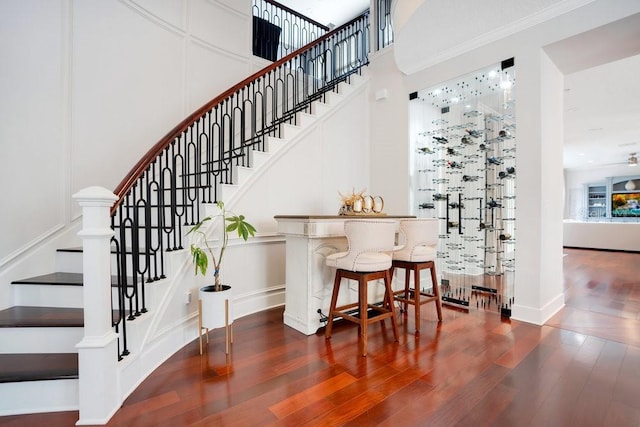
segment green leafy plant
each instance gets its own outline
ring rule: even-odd
[[[191,253],[196,275],[200,273],[205,277],[209,266],[209,255],[213,263],[214,273],[214,286],[215,290],[221,290],[222,288],[219,277],[220,269],[224,254],[228,243],[229,233],[236,231],[238,236],[247,242],[249,236],[254,236],[256,231],[253,225],[247,222],[243,215],[237,215],[225,210],[224,202],[220,201],[216,203],[220,211],[220,216],[223,222],[223,236],[222,243],[217,253],[209,244],[205,233],[202,228],[207,222],[215,218],[211,216],[207,216],[191,228],[187,233],[199,236],[205,247],[192,243],[190,246]]]

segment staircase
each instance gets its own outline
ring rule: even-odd
[[[78,386],[78,356],[74,346],[83,338],[82,247],[60,248],[56,252],[56,272],[12,281],[15,306],[0,312],[0,416],[12,414],[77,410],[79,405]],[[264,151],[251,151],[251,167],[237,167],[235,185],[221,185],[218,197],[229,206],[267,170],[275,165],[283,153],[305,138],[306,134],[322,121],[324,115],[367,88],[367,78],[352,73],[348,78],[340,79],[325,90],[314,95],[303,107],[287,114],[285,119],[261,135],[265,146]],[[147,307],[148,313],[143,316],[151,318],[139,325],[144,328],[155,322],[154,316],[164,293],[179,279],[175,273],[186,266],[192,275],[187,248],[165,254],[168,259],[167,278],[144,285],[149,293]],[[113,279],[113,306],[117,307],[116,277]],[[134,366],[121,362],[123,369],[133,370]],[[280,137],[266,136],[274,130]],[[202,204],[199,210],[206,210],[210,204]],[[144,379],[145,373],[142,378],[130,381],[134,384]],[[114,319],[118,319],[118,312],[114,311]]]

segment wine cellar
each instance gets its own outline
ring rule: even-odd
[[[413,148],[412,197],[413,214],[419,217],[440,219],[437,268],[440,283],[443,303],[463,308],[498,311],[504,316],[510,316],[513,297],[515,264],[516,166],[515,68],[513,58],[501,63],[460,78],[410,95],[410,130]]]

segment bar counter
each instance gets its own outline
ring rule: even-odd
[[[565,220],[563,224],[563,245],[566,247],[636,252],[640,251],[640,223],[636,222],[586,222],[569,220]]]
[[[328,314],[335,271],[325,266],[325,259],[330,254],[347,250],[347,242],[344,232],[344,222],[350,220],[369,220],[414,218],[415,216],[399,215],[278,215],[274,217],[277,222],[277,231],[285,236],[286,246],[286,281],[284,323],[289,326],[307,335],[314,334],[323,325],[319,311],[324,315]],[[357,301],[357,285],[354,281],[349,287],[349,292],[341,291],[339,305],[347,301]],[[384,290],[374,286],[370,286],[371,297],[382,296]],[[348,286],[344,282],[342,286]]]

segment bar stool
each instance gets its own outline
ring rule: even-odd
[[[329,255],[326,260],[326,266],[337,268],[335,277],[327,325],[325,335],[328,340],[331,336],[334,317],[341,318],[359,324],[360,346],[360,352],[363,357],[367,355],[367,326],[371,323],[381,321],[387,318],[391,318],[395,341],[398,342],[398,329],[393,302],[393,296],[390,271],[392,259],[389,253],[394,248],[395,234],[397,223],[392,220],[350,220],[344,222],[344,229],[348,242],[348,251]],[[336,307],[341,282],[343,278],[352,279],[358,281],[358,302]],[[385,294],[382,306],[368,303],[368,282],[383,278],[385,286]],[[375,312],[375,316],[369,317],[369,310]]]
[[[430,302],[435,302],[438,320],[442,322],[442,308],[440,294],[437,281],[435,262],[437,257],[436,252],[438,233],[438,219],[406,219],[400,221],[400,232],[405,240],[404,246],[393,252],[393,258],[391,270],[391,277],[397,267],[405,270],[405,282],[404,289],[394,292],[394,299],[404,304],[403,308],[406,314],[408,303],[415,306],[415,333],[420,334],[420,305]],[[420,290],[420,271],[424,269],[430,269],[433,292],[432,294]],[[410,288],[410,272],[413,272],[414,280],[414,289]]]

